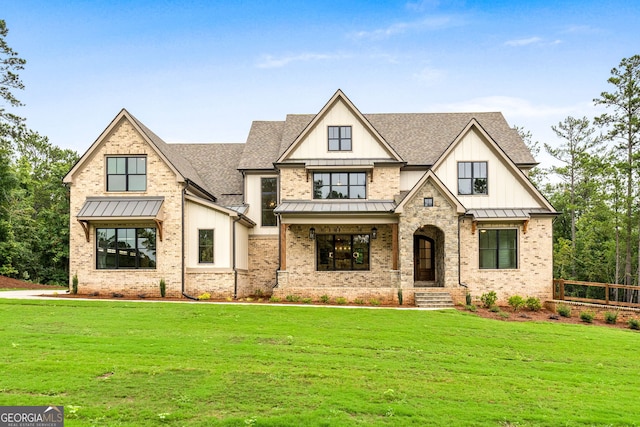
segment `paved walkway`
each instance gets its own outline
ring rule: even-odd
[[[134,300],[128,299],[111,298],[107,299],[93,298],[84,298],[78,297],[73,299],[59,298],[62,300],[101,301],[118,302],[142,302],[151,303],[155,302],[172,303],[188,303],[211,304],[242,305],[251,305],[299,307],[318,307],[346,309],[385,309],[408,310],[419,310],[423,311],[444,310],[455,309],[453,308],[423,308],[411,306],[399,307],[389,307],[381,306],[377,307],[369,306],[339,305],[294,304],[261,303],[257,302],[195,301],[187,299],[175,300],[139,299]],[[0,291],[0,299],[36,300],[54,300],[53,294],[62,294],[66,291],[52,290],[34,289],[36,290],[22,290]]]

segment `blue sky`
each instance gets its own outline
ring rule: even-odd
[[[403,1],[148,1],[56,1],[4,0],[0,14],[9,27],[8,44],[29,62],[21,75],[27,89],[17,96],[27,105],[14,111],[27,119],[27,124],[59,146],[85,152],[123,106],[167,142],[245,142],[252,120],[283,120],[287,113],[317,113],[339,87],[363,113],[477,111],[502,111],[509,123],[530,130],[539,142],[559,143],[550,128],[568,116],[593,118],[598,112],[591,101],[610,86],[606,81],[621,59],[640,53],[640,3],[635,0],[620,1],[411,0]]]

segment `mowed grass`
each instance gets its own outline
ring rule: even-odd
[[[65,405],[66,426],[246,426],[350,426],[354,425],[425,426],[631,426],[640,424],[637,402],[640,386],[640,335],[633,331],[582,325],[500,322],[457,311],[414,311],[277,306],[84,301],[4,301],[0,301],[0,405]]]

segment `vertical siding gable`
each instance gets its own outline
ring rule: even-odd
[[[370,132],[365,125],[349,107],[339,98],[317,122],[314,127],[289,155],[286,160],[315,159],[356,159],[360,158],[379,159],[395,159],[376,137]],[[352,126],[352,151],[328,151],[328,126]]]
[[[439,162],[434,172],[467,209],[479,208],[513,208],[518,207],[523,208],[546,207],[539,198],[524,181],[525,176],[518,176],[499,152],[495,148],[476,128],[472,127],[461,139],[457,145],[448,153],[446,158]],[[488,195],[458,195],[457,171],[458,163],[464,161],[486,161],[488,168]]]

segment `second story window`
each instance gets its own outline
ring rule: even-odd
[[[107,191],[146,191],[146,157],[107,157]]]
[[[487,162],[458,162],[458,195],[484,195],[488,194],[487,175]]]
[[[352,151],[351,126],[328,126],[328,151]]]
[[[261,226],[277,226],[277,220],[274,212],[277,202],[277,178],[261,178]]]
[[[323,173],[318,172],[313,174],[313,199],[366,199],[366,172],[339,172]]]

